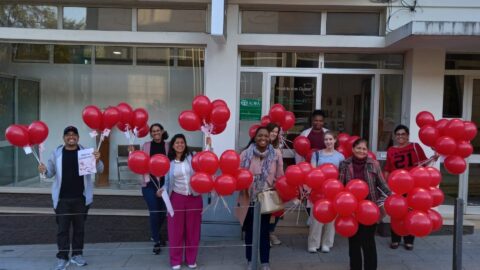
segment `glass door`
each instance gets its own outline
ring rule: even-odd
[[[15,148],[9,144],[5,137],[4,131],[8,128],[7,127],[15,122],[15,108],[14,104],[15,94],[15,79],[10,77],[0,77],[0,131],[0,164],[2,164],[2,168],[0,171],[0,186],[11,185],[16,176],[14,163],[15,157]]]
[[[466,173],[462,176],[468,178],[467,197],[467,206],[476,206],[477,210],[480,205],[480,135],[477,134],[476,138],[471,141],[475,152],[468,158],[468,167]],[[466,104],[465,119],[474,122],[480,128],[480,77],[476,78],[471,78],[467,80],[466,95]]]

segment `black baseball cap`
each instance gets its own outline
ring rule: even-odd
[[[79,135],[78,130],[76,127],[72,126],[67,126],[64,130],[64,131],[63,135],[65,136],[66,135],[70,132],[72,132],[77,135]]]

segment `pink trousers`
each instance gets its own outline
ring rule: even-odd
[[[198,246],[200,241],[201,225],[201,216],[203,204],[202,196],[187,196],[172,192],[170,198],[174,212],[174,216],[172,217],[168,214],[168,234],[169,242],[170,262],[172,266],[178,265],[182,265],[183,259],[183,254],[185,249],[185,260],[187,265],[192,265],[196,263],[198,251]]]

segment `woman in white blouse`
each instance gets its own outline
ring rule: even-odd
[[[188,149],[186,139],[183,134],[176,134],[170,141],[168,157],[171,160],[170,169],[165,178],[165,188],[169,195],[174,212],[173,217],[168,214],[168,230],[170,261],[172,269],[180,269],[183,262],[183,255],[185,252],[185,261],[190,270],[197,267],[196,262],[198,251],[198,247],[200,239],[201,215],[203,205],[202,198],[199,194],[192,190],[190,183],[190,178],[194,172],[191,165],[192,156]]]

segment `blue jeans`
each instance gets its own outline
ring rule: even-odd
[[[164,202],[162,198],[157,197],[156,193],[157,189],[152,182],[148,182],[147,186],[142,188],[142,194],[146,203],[148,207],[149,213],[149,220],[150,224],[151,236],[156,244],[157,243],[160,242],[160,229],[162,225],[166,219],[166,207]]]

